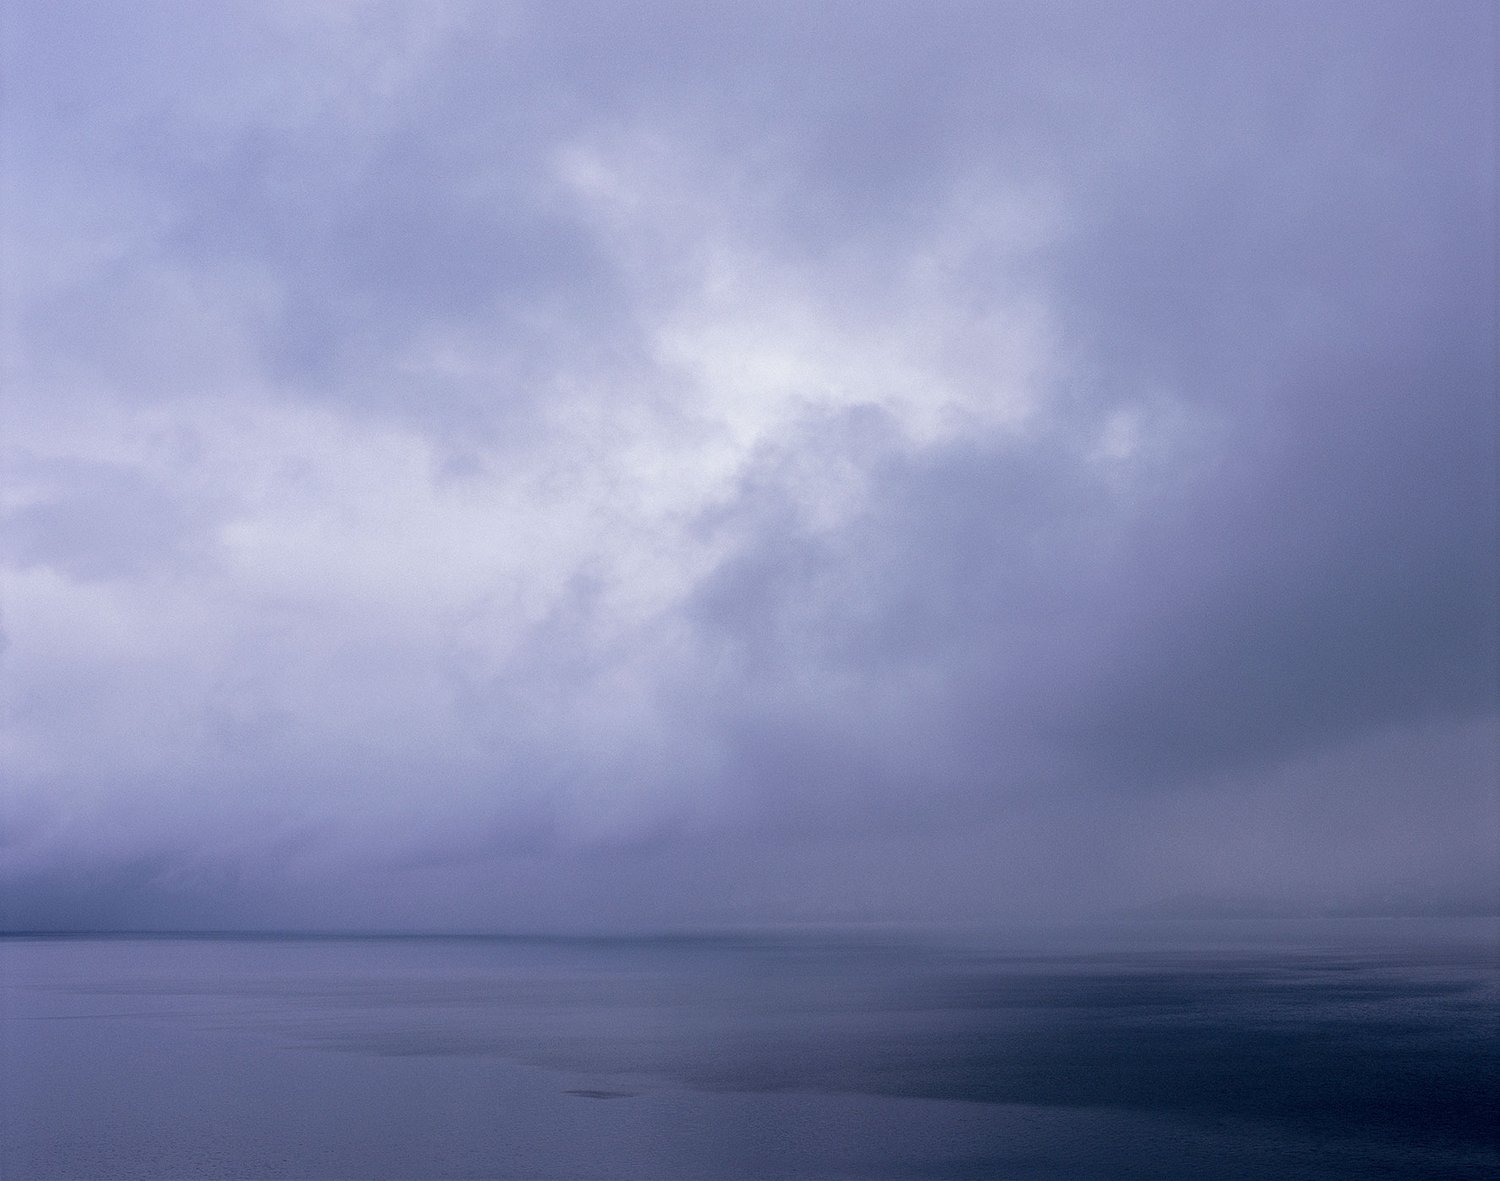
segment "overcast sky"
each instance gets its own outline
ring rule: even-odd
[[[1500,719],[1497,643],[1497,15],[1488,1],[1261,3],[112,3],[5,0],[1,250],[4,258],[0,559],[5,724],[0,884],[7,926],[315,926],[604,929],[775,922],[994,920],[1153,908],[1468,909],[1495,905]]]

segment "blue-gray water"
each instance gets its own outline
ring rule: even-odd
[[[1496,926],[1490,921],[1402,921],[1295,924],[1166,925],[969,938],[821,935],[655,939],[9,937],[0,941],[3,1178],[667,1178],[844,1177],[1111,1178],[1460,1178],[1497,1176]]]

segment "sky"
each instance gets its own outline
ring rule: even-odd
[[[0,894],[5,928],[315,928],[599,931],[795,923],[963,923],[1138,914],[1470,912],[1500,909],[1500,461],[1497,456],[1497,13],[1485,1],[1287,3],[460,3],[4,0],[0,172],[4,395],[0,418]]]

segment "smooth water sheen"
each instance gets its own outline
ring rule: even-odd
[[[1495,923],[1405,920],[1301,924],[1150,925],[956,939],[838,934],[639,939],[212,937],[8,937],[0,940],[3,1178],[594,1178],[923,1177],[946,1178],[1478,1178],[1498,1175]]]

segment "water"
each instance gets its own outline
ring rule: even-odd
[[[476,938],[7,938],[0,941],[0,1176],[6,1178],[761,1178],[1471,1178],[1500,1176],[1494,923],[1413,921],[1272,925],[1146,926],[956,938],[817,934],[591,941]]]

